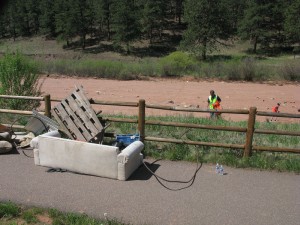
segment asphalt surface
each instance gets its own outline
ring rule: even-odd
[[[178,191],[171,191],[162,186],[144,167],[140,167],[131,177],[128,181],[122,181],[67,172],[47,172],[48,168],[35,166],[33,158],[27,157],[20,151],[13,154],[0,155],[0,201],[10,201],[26,205],[50,208],[56,208],[63,211],[84,213],[97,218],[104,218],[105,213],[109,219],[115,218],[125,223],[138,224],[149,224],[160,225],[175,224],[208,225],[212,224],[245,225],[296,225],[300,224],[300,176],[292,173],[284,173],[230,168],[225,167],[225,176],[215,174],[213,165],[203,165],[199,171],[194,183],[188,188]],[[158,161],[150,166],[159,175],[168,179],[179,180],[189,180],[195,171],[196,163],[162,161]],[[187,185],[162,182],[170,188],[180,188]],[[32,156],[32,150],[25,150],[26,154]]]

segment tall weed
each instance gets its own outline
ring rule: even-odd
[[[40,88],[41,86],[38,82],[38,71],[36,66],[34,62],[30,60],[20,53],[16,52],[17,53],[6,53],[0,61],[0,94],[5,95],[35,96],[41,95]],[[31,109],[38,106],[39,103],[36,101],[26,101],[18,99],[13,99],[7,100],[1,99],[0,104],[1,108],[18,109],[22,110],[26,110]]]
[[[292,81],[300,81],[300,67],[299,62],[289,62],[287,63],[286,63],[281,66],[279,72],[280,70],[281,75],[285,80]]]

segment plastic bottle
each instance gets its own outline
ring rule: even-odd
[[[220,175],[224,175],[224,169],[222,165],[220,165],[219,172]]]
[[[215,169],[216,174],[219,174],[220,172],[220,167],[218,163],[217,162]]]

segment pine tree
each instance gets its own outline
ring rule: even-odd
[[[94,17],[93,18],[94,15],[92,9],[92,4],[88,4],[91,3],[87,0],[74,0],[72,1],[72,5],[70,8],[70,16],[74,19],[74,23],[73,25],[76,33],[80,35],[81,45],[83,49],[86,47],[86,36],[90,31],[91,23],[93,23]]]
[[[291,42],[292,43],[298,43],[300,46],[300,15],[299,17],[300,11],[300,0],[293,0],[292,2],[287,8],[285,12],[285,16],[284,27],[287,35]]]
[[[250,0],[248,6],[245,11],[245,14],[239,25],[239,34],[242,39],[249,39],[253,44],[253,52],[256,53],[257,49],[257,45],[260,44],[263,48],[268,49],[273,46],[281,45],[284,44],[285,40],[283,29],[283,24],[284,0],[266,0],[262,1],[258,0]]]
[[[23,2],[25,2],[25,5],[27,13],[30,32],[31,33],[37,34],[39,30],[40,26],[39,21],[40,14],[41,14],[39,5],[40,3],[40,1],[38,0],[27,0]]]
[[[183,37],[181,44],[182,49],[189,51],[195,54],[201,53],[203,59],[205,60],[208,52],[210,52],[218,48],[217,45],[219,44],[223,44],[222,40],[227,40],[230,36],[230,30],[231,32],[228,16],[228,12],[223,6],[220,0],[216,1],[204,0],[187,0],[184,5],[184,18],[188,25],[188,29],[184,32]]]
[[[130,51],[130,42],[138,38],[140,33],[139,26],[137,18],[137,13],[136,8],[134,2],[134,0],[114,0],[112,4],[112,30],[114,33],[113,38],[116,43],[125,43],[126,45],[126,50],[128,54]]]
[[[142,32],[145,32],[150,41],[151,44],[153,39],[153,38],[157,33],[161,38],[162,29],[164,28],[166,19],[165,17],[166,13],[166,5],[164,0],[144,0],[140,2],[142,6],[141,9],[141,22]]]
[[[43,34],[48,34],[52,37],[56,36],[55,35],[55,20],[54,1],[52,0],[41,0],[40,3],[40,10],[41,14],[39,18],[41,30]]]
[[[58,35],[58,38],[66,41],[68,47],[70,44],[71,39],[76,35],[76,28],[75,26],[76,22],[74,16],[73,17],[74,14],[71,9],[72,1],[70,0],[63,1],[63,2],[59,0],[55,0],[54,6],[55,14],[55,23],[56,31]]]
[[[98,27],[99,32],[99,36],[100,38],[100,34],[105,33],[105,37],[106,36],[108,41],[112,40],[111,39],[111,8],[112,0],[95,0],[94,4],[95,12],[95,17],[96,23]]]

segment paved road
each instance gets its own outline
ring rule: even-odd
[[[203,165],[199,171],[193,185],[189,188],[179,191],[170,191],[162,186],[142,167],[134,173],[129,181],[120,181],[104,178],[64,172],[49,173],[45,167],[35,166],[32,158],[28,158],[20,152],[15,154],[0,155],[0,202],[9,200],[22,204],[56,208],[60,210],[85,213],[92,216],[103,218],[104,212],[111,218],[134,224],[153,224],[158,225],[179,224],[196,225],[201,224],[208,225],[212,224],[245,225],[295,225],[300,223],[300,176],[295,174],[225,168],[226,176],[215,175],[213,166]],[[170,179],[187,180],[194,173],[196,164],[183,162],[158,161],[151,166],[159,175]],[[167,184],[173,188],[179,188],[183,185]],[[28,155],[33,153],[27,150]]]

